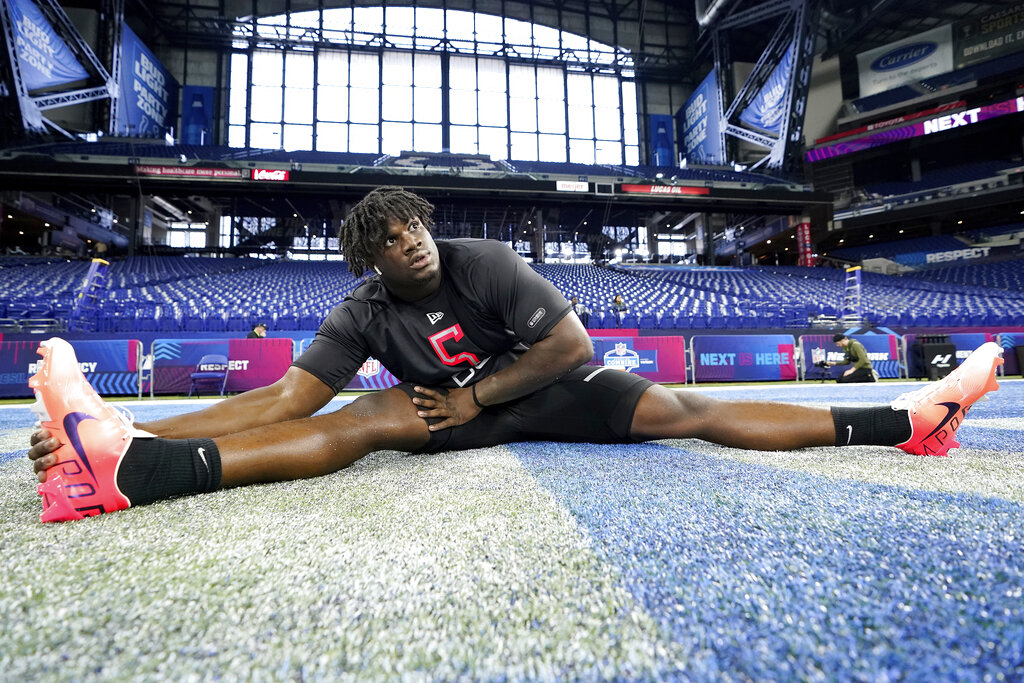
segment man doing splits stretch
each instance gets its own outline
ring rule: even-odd
[[[672,390],[630,373],[585,364],[593,355],[592,341],[564,297],[502,242],[467,239],[434,242],[430,232],[433,207],[425,199],[397,187],[383,187],[372,191],[354,207],[341,229],[341,246],[353,273],[374,272],[326,317],[310,346],[276,383],[228,398],[200,411],[134,425],[98,397],[80,372],[71,345],[57,337],[41,344],[41,369],[30,380],[45,414],[28,450],[44,501],[43,521],[70,520],[175,496],[249,484],[313,477],[333,472],[376,450],[422,453],[473,448],[524,440],[623,443],[665,438],[696,438],[731,447],[772,450],[864,444],[896,446],[911,453],[941,455],[956,444],[953,437],[969,406],[996,385],[993,372],[1002,361],[1000,347],[986,343],[948,377],[885,406],[829,409],[796,405],[715,400],[687,390]],[[371,355],[402,381],[398,386],[361,396],[335,412],[316,416]]]

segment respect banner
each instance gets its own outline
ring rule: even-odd
[[[696,382],[711,381],[795,380],[797,376],[794,338],[789,335],[697,335],[691,339],[694,378]]]
[[[210,354],[222,354],[228,357],[228,374],[225,392],[240,392],[269,385],[281,378],[292,362],[292,340],[287,338],[255,338],[251,339],[207,339],[203,340],[157,339],[153,341],[153,393],[187,394],[191,386],[191,375],[203,355]]]
[[[75,351],[81,371],[96,391],[102,396],[117,395],[137,395],[139,390],[139,363],[142,345],[139,340],[75,340],[70,342]],[[43,340],[6,342],[0,343],[0,397],[29,397],[34,393],[28,386],[28,378],[38,370],[38,363],[43,359],[35,352]]]
[[[845,352],[832,339],[831,335],[802,335],[800,339],[803,352],[802,362],[804,379],[818,379],[822,377],[833,379],[850,369],[850,365],[828,368],[819,368],[814,364],[822,361],[841,362],[845,357]],[[852,338],[863,344],[874,369],[881,378],[900,378],[899,336],[890,334],[858,335]]]

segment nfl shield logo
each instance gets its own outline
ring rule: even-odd
[[[368,358],[363,364],[357,373],[359,376],[368,377],[372,377],[379,374],[381,370],[381,362],[373,358]]]
[[[624,355],[628,352],[627,348],[627,344],[623,342],[617,342],[615,345],[615,351],[616,355]]]

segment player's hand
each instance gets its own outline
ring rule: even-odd
[[[39,481],[43,483],[46,479],[46,471],[57,463],[57,456],[52,454],[61,446],[60,441],[47,430],[39,429],[30,436],[30,448],[28,452],[28,458],[33,461],[33,468]]]
[[[445,393],[432,389],[416,385],[413,389],[420,395],[412,399],[418,410],[417,415],[422,418],[441,418],[441,421],[428,426],[429,431],[437,431],[467,423],[478,415],[481,410],[473,400],[471,389],[467,388],[457,388],[449,390]]]

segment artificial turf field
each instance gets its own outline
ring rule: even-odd
[[[76,522],[43,525],[30,464],[24,456],[33,418],[27,405],[0,407],[0,681],[131,679],[326,680],[872,680],[959,681],[1024,680],[1024,380],[1004,379],[990,401],[977,403],[957,435],[964,446],[946,458],[921,458],[883,447],[819,448],[787,453],[734,450],[687,439],[625,446],[528,443],[426,456],[379,452],[327,477],[185,497]],[[846,405],[885,403],[920,383],[854,386],[794,384],[699,389],[719,397]],[[196,409],[204,401],[131,403],[140,421]]]

